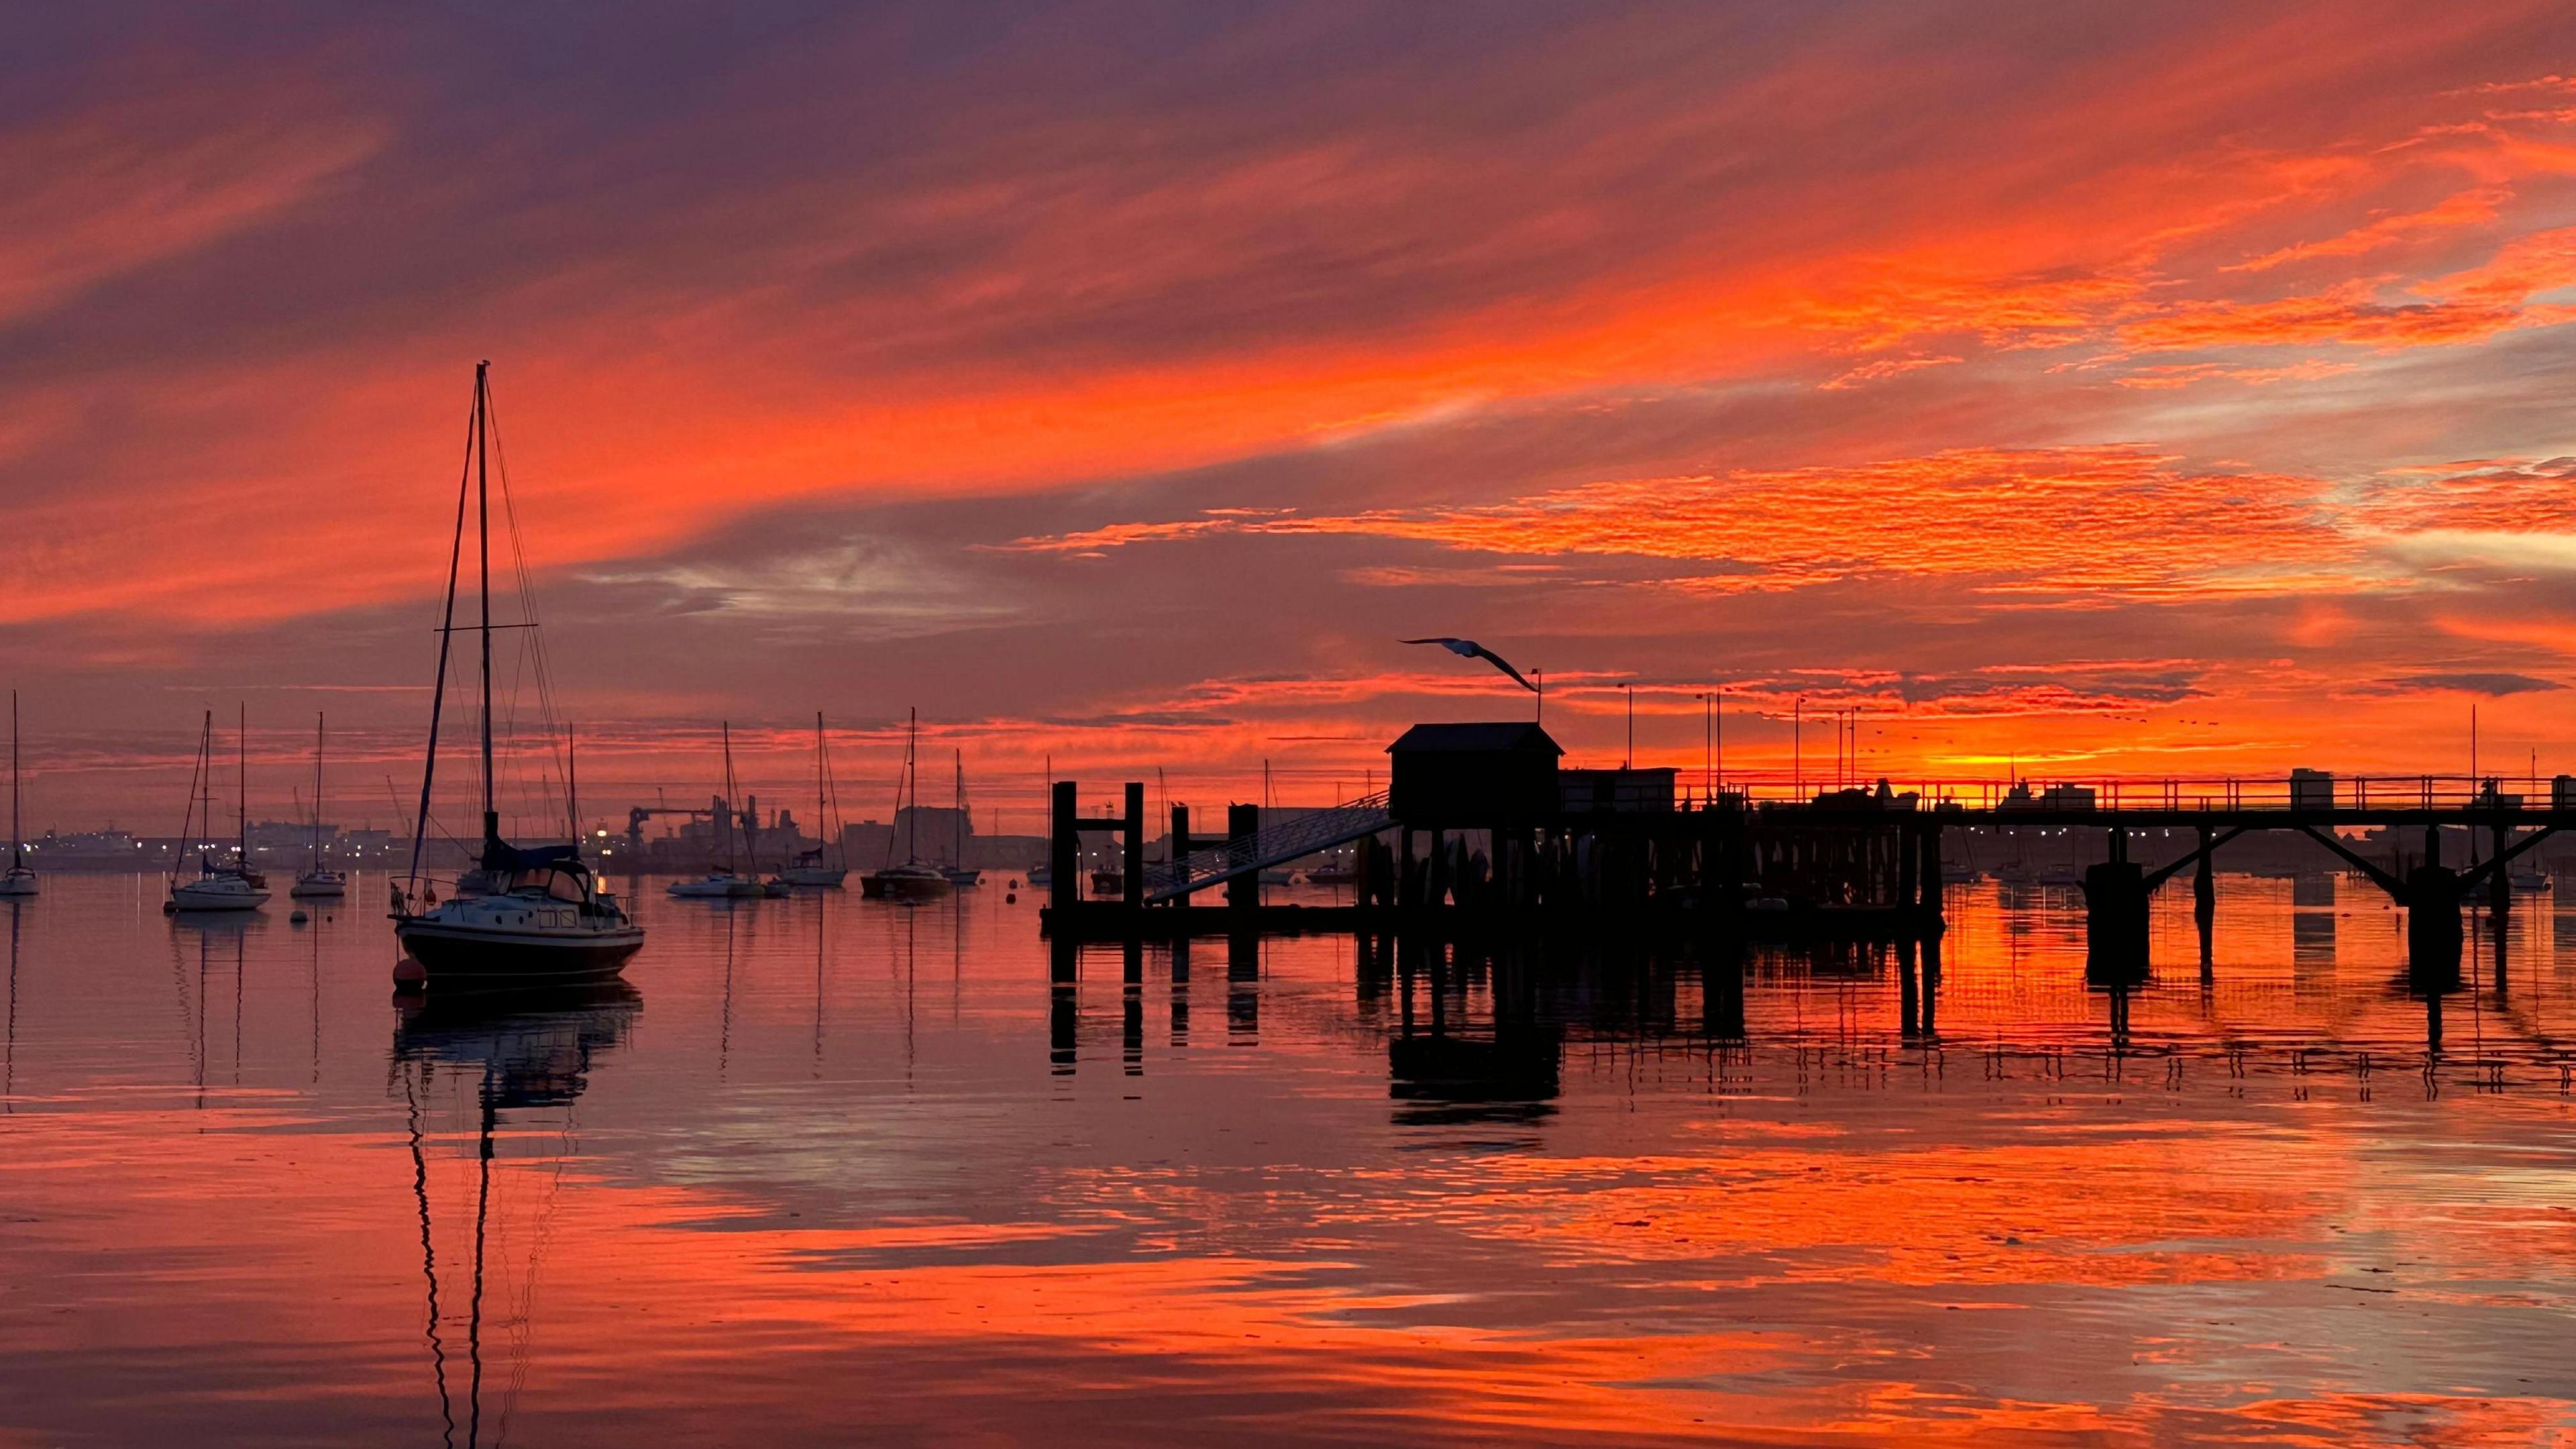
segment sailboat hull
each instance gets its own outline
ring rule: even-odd
[[[483,985],[551,986],[614,979],[644,942],[643,929],[633,926],[601,931],[567,931],[452,923],[423,918],[397,923],[396,938],[407,954],[424,968],[432,982],[444,979],[470,980]]]
[[[0,898],[33,897],[39,893],[38,876],[34,870],[20,865],[0,874]]]
[[[915,874],[898,867],[861,876],[863,898],[908,901],[928,900],[944,894],[949,890],[949,882],[934,869]]]

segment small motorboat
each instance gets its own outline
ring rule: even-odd
[[[942,868],[942,875],[952,888],[966,888],[980,885],[981,869],[956,866]]]

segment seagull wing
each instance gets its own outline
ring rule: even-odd
[[[1524,688],[1537,693],[1536,687],[1507,661],[1490,650],[1479,645],[1473,647],[1473,654],[1486,660],[1512,678]]]

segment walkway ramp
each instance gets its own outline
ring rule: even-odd
[[[1250,873],[1281,865],[1389,828],[1395,823],[1388,809],[1388,792],[1380,791],[1333,807],[1299,813],[1218,846],[1188,854],[1177,863],[1158,863],[1147,866],[1144,899],[1147,904],[1167,902]]]

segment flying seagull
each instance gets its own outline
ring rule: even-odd
[[[1440,646],[1463,658],[1482,658],[1509,676],[1526,689],[1537,692],[1537,688],[1506,660],[1472,640],[1452,637],[1435,637],[1431,638],[1407,639],[1398,641],[1410,645],[1432,644]]]

